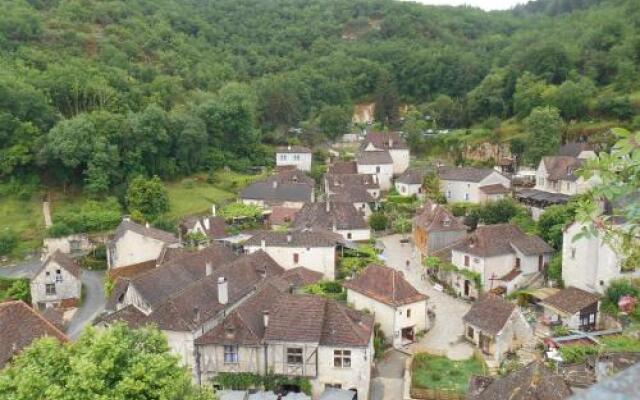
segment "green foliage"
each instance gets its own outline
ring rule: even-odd
[[[526,213],[522,206],[517,203],[512,199],[507,198],[497,200],[485,203],[474,209],[468,212],[471,216],[477,216],[478,221],[488,225],[495,224],[507,223],[515,217]]]
[[[391,345],[387,343],[386,338],[383,331],[382,331],[380,323],[375,322],[374,325],[374,358],[378,360],[382,359],[384,353],[389,346]]]
[[[538,221],[538,229],[542,238],[550,244],[557,250],[561,250],[562,248],[563,231],[566,225],[574,221],[576,213],[576,204],[571,202],[563,205],[556,205],[545,208]]]
[[[343,134],[348,133],[351,124],[352,110],[341,106],[325,106],[320,110],[319,117],[318,126],[323,133],[328,137],[334,140],[340,138]]]
[[[167,189],[157,175],[150,179],[146,179],[142,176],[138,176],[131,181],[128,187],[126,197],[127,207],[131,213],[138,212],[142,214],[146,220],[153,220],[167,212],[170,207]]]
[[[17,245],[18,237],[12,229],[7,228],[0,230],[0,256],[9,254]]]
[[[528,131],[528,137],[525,156],[531,164],[536,165],[544,155],[555,154],[561,140],[562,134],[564,130],[564,123],[557,108],[547,107],[535,107],[524,121],[525,126]]]
[[[558,282],[562,282],[562,253],[556,253],[551,259],[548,267],[546,271],[548,279]]]
[[[308,378],[302,377],[290,377],[282,375],[273,374],[261,375],[250,373],[219,372],[213,380],[213,382],[226,389],[243,390],[258,388],[269,391],[280,392],[284,387],[294,385],[300,388],[303,393],[311,395],[311,384]]]
[[[384,213],[380,212],[373,212],[369,217],[368,221],[371,228],[375,231],[381,231],[386,229],[388,225],[388,217]]]
[[[468,382],[472,375],[486,375],[486,368],[484,362],[480,359],[473,357],[467,360],[457,361],[451,360],[446,357],[433,355],[426,353],[419,353],[415,355],[412,366],[412,387],[425,389],[448,390],[461,394],[466,393],[468,386]]]
[[[562,346],[559,350],[565,364],[569,364],[580,363],[584,362],[588,357],[593,355],[598,354],[599,350],[597,346],[593,345],[572,345],[570,346]]]
[[[129,399],[133,398],[203,400],[214,398],[207,390],[194,385],[188,371],[179,365],[178,358],[170,353],[164,334],[155,329],[149,328],[132,330],[120,324],[100,332],[89,327],[82,335],[78,341],[62,345],[54,338],[44,338],[37,341],[18,355],[9,366],[0,372],[0,397],[21,400],[40,398],[52,399],[89,398]]]
[[[410,233],[412,228],[411,221],[407,218],[403,216],[400,217],[393,220],[392,225],[394,232],[400,234],[405,234]]]
[[[222,208],[219,213],[219,216],[228,220],[239,219],[259,219],[262,215],[262,209],[258,206],[254,205],[250,205],[242,203],[230,203]]]
[[[559,325],[552,328],[552,336],[554,337],[558,337],[567,336],[571,333],[569,329],[565,326],[563,325]]]
[[[119,204],[115,198],[109,198],[100,202],[91,200],[69,207],[62,211],[53,213],[53,224],[48,230],[48,235],[52,237],[61,237],[76,233],[98,232],[105,231],[115,228],[121,222],[121,209]]]
[[[21,300],[28,304],[32,303],[31,302],[30,287],[28,279],[16,279],[0,278],[0,302],[7,300]]]
[[[349,276],[352,276],[370,264],[379,262],[378,251],[370,245],[359,245],[357,249],[348,249],[344,251],[344,255],[339,260],[337,279],[343,279]]]
[[[346,301],[347,298],[346,291],[344,291],[342,286],[339,282],[335,281],[322,281],[317,283],[305,286],[303,292],[311,294],[316,294],[331,298],[337,300],[342,301]]]
[[[617,307],[619,301],[621,297],[626,296],[631,296],[636,298],[640,298],[640,281],[622,278],[610,282],[605,292],[605,301]]]

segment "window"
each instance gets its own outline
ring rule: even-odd
[[[58,274],[60,273],[56,274],[55,281],[57,283],[61,283],[63,282],[63,278],[62,274]]]
[[[467,337],[473,339],[474,335],[474,330],[473,328],[469,326],[467,329]]]
[[[280,156],[280,160],[282,161],[286,161],[287,159],[287,155],[285,154],[281,154]]]
[[[352,239],[352,233],[350,232],[348,233],[347,234],[347,239],[350,239],[348,240]]]
[[[349,350],[334,350],[334,367],[341,368],[350,368],[351,366],[351,351]]]
[[[515,262],[515,267],[516,269],[520,269],[521,263],[521,259],[518,257],[516,257]]]
[[[407,318],[410,318],[411,316],[411,309],[407,309]]]
[[[469,267],[470,263],[470,257],[467,255],[465,255],[464,258],[464,266]]]
[[[571,249],[571,258],[574,259],[575,259],[576,253],[576,249],[577,248],[573,247]]]
[[[303,362],[303,349],[301,348],[287,348],[287,363],[290,364],[302,364]]]
[[[47,284],[45,285],[46,295],[49,296],[55,296],[56,294],[56,289],[55,284]]]
[[[225,345],[224,348],[224,363],[238,363],[238,346],[236,345]]]
[[[465,193],[465,201],[469,201],[470,198],[470,194],[469,193]]]
[[[299,261],[299,255],[298,253],[294,253],[293,256],[293,260],[294,264],[297,264]]]
[[[50,276],[50,272],[48,271],[46,271],[45,274],[46,276]]]
[[[590,314],[589,317],[589,323],[593,324],[594,322],[595,324],[595,314]]]
[[[381,170],[380,166],[376,166],[376,173],[380,173],[381,171]]]
[[[327,383],[326,385],[325,383],[325,389],[333,388],[336,389],[341,389],[342,387],[342,385],[338,383],[336,384],[331,384]]]
[[[448,190],[447,193],[446,197],[449,198],[453,197],[452,196],[452,194],[450,190]]]

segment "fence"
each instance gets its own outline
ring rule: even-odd
[[[427,400],[464,400],[464,395],[452,390],[421,389],[417,388],[411,388],[410,392],[412,399]]]

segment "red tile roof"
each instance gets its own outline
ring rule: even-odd
[[[425,300],[429,297],[417,291],[404,277],[403,273],[391,268],[373,264],[368,266],[353,279],[345,282],[343,285],[345,288],[353,290],[378,301],[395,307]]]

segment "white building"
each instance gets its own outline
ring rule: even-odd
[[[276,166],[293,166],[302,171],[310,171],[312,162],[312,153],[309,148],[301,146],[291,146],[279,147],[276,152]]]
[[[596,329],[598,321],[599,303],[599,295],[575,287],[569,286],[544,299],[540,303],[544,309],[544,316],[547,322],[551,324],[561,324],[570,329],[585,331],[591,331]]]
[[[414,342],[418,333],[423,332],[430,328],[430,323],[427,313],[427,296],[417,291],[410,283],[406,281],[402,273],[387,267],[376,265],[369,265],[354,278],[345,282],[343,286],[347,289],[347,301],[357,309],[370,311],[389,342],[395,347],[399,347]]]
[[[357,167],[354,161],[353,166],[353,173],[327,173],[324,177],[324,188],[326,194],[335,194],[343,192],[353,187],[363,187],[375,201],[380,198],[380,186],[378,182],[378,178],[376,174],[357,174]],[[334,164],[329,169],[336,169],[338,165]]]
[[[116,230],[114,235],[107,245],[107,260],[109,269],[114,269],[150,261],[158,259],[163,249],[166,247],[176,248],[181,246],[179,240],[175,235],[165,231],[151,227],[149,224],[143,225],[138,224],[125,217]]]
[[[325,231],[299,230],[286,232],[270,231],[260,232],[243,244],[245,249],[249,254],[261,250],[267,253],[274,261],[287,270],[303,267],[321,274],[327,280],[335,280],[336,254],[337,248],[345,242],[340,234]]]
[[[326,230],[340,234],[346,241],[368,241],[371,236],[370,228],[364,216],[364,212],[355,208],[351,203],[336,203],[329,201],[320,203],[309,203],[304,206],[296,216],[293,227],[297,229],[309,229],[307,228]]]
[[[476,301],[471,308],[463,318],[464,328],[464,337],[476,347],[487,357],[499,364],[503,360],[506,353],[515,351],[525,343],[531,340],[533,332],[520,310],[513,304],[497,296],[490,294],[486,294]]]
[[[442,167],[438,169],[438,174],[440,181],[440,190],[444,195],[448,202],[465,202],[478,203],[496,200],[509,196],[511,186],[510,179],[493,169],[483,169],[467,167]]]
[[[361,146],[361,150],[368,151],[387,151],[392,159],[393,167],[393,175],[399,175],[404,173],[409,166],[410,158],[410,150],[406,143],[397,133],[372,132],[367,134]]]
[[[82,270],[71,258],[59,251],[56,251],[45,259],[33,278],[30,283],[30,287],[32,302],[35,308],[41,309],[54,306],[70,307],[79,305],[81,295],[81,288],[82,284],[81,279]]]
[[[393,161],[388,151],[360,151],[356,158],[358,174],[375,174],[376,176],[381,190],[388,190],[392,187],[393,171]]]
[[[415,170],[408,170],[397,178],[394,183],[396,191],[402,196],[407,197],[415,196],[418,197],[422,197],[424,193],[423,190],[423,185],[424,175],[422,172]]]
[[[239,199],[243,204],[256,205],[266,209],[275,206],[300,209],[306,202],[315,202],[315,181],[299,170],[291,168],[278,171],[276,174],[264,180],[253,183],[242,189],[239,195]]]
[[[563,235],[562,264],[562,278],[565,285],[574,287],[591,292],[603,294],[612,280],[623,278],[631,278],[640,277],[640,270],[634,266],[626,267],[624,263],[625,259],[619,250],[615,249],[612,242],[605,240],[605,233],[597,230],[595,235],[579,235],[586,226],[576,222],[565,227]],[[615,225],[619,229],[624,229],[624,225]]]
[[[479,226],[475,231],[458,243],[450,246],[451,263],[458,268],[470,271],[479,274],[482,287],[487,291],[501,286],[505,288],[508,293],[526,286],[526,284],[537,277],[544,271],[553,252],[553,248],[537,236],[525,234],[517,226],[508,224]],[[475,297],[473,281],[465,278],[463,282],[455,284],[457,290],[463,297]]]

